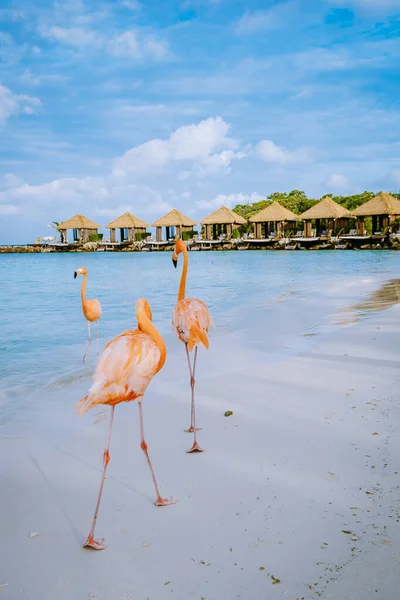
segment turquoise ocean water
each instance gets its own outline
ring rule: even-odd
[[[81,277],[74,280],[73,272],[84,265],[88,270],[88,297],[99,298],[104,312],[100,322],[100,347],[122,331],[136,326],[134,307],[137,299],[144,295],[151,304],[154,322],[169,344],[172,338],[171,315],[176,296],[181,270],[172,268],[171,253],[75,253],[77,254],[0,255],[0,422],[9,421],[23,407],[27,405],[32,394],[46,402],[49,390],[60,385],[67,386],[78,378],[92,374],[95,363],[95,345],[90,349],[88,363],[84,366],[81,361],[87,334],[87,326],[81,311],[80,295]],[[237,344],[239,358],[241,347],[252,347],[263,353],[265,361],[278,360],[282,352],[298,353],[316,343],[318,335],[328,334],[334,323],[336,314],[376,289],[386,281],[397,277],[400,270],[400,253],[387,251],[265,252],[206,252],[189,254],[190,268],[186,295],[201,298],[208,304],[217,328],[213,334],[218,340],[218,352],[222,352],[225,344]]]

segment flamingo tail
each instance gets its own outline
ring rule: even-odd
[[[209,349],[209,342],[207,336],[205,332],[201,330],[200,326],[196,323],[191,327],[189,339],[188,343],[188,347],[189,351],[192,351],[195,345],[199,343],[203,344],[205,348]]]
[[[74,407],[78,410],[78,415],[82,415],[86,412],[93,406],[93,402],[89,402],[89,396],[87,395],[81,399]]]

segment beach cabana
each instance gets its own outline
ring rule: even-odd
[[[61,235],[61,241],[68,244],[68,230],[73,230],[73,241],[78,242],[85,243],[89,241],[89,236],[92,234],[98,234],[99,225],[81,214],[78,214],[61,223],[57,228]]]
[[[244,218],[225,206],[221,206],[221,207],[209,215],[200,222],[203,227],[204,225],[204,239],[208,241],[218,238],[221,234],[225,234],[228,240],[231,238],[233,230],[247,223],[247,222]]]
[[[254,224],[254,239],[261,239],[263,235],[265,238],[276,237],[271,235],[275,233],[277,237],[283,237],[286,223],[294,223],[300,219],[299,217],[276,201],[274,201],[255,215],[250,218],[249,221]]]
[[[385,192],[382,192],[373,198],[352,211],[352,213],[357,219],[356,223],[357,227],[357,235],[365,235],[365,217],[372,217],[372,234],[383,233],[385,229],[390,227],[391,223],[400,216],[400,201],[393,196]]]
[[[322,232],[321,221],[325,221],[327,234],[329,232],[334,233],[341,228],[347,227],[351,216],[350,212],[346,208],[335,202],[330,197],[326,197],[299,216],[300,219],[304,221],[304,237],[308,238],[312,237],[312,221],[315,221],[315,237],[320,237]]]
[[[193,231],[193,227],[198,223],[185,215],[176,209],[172,209],[171,211],[153,223],[151,226],[156,228],[156,242],[162,242],[162,228],[165,227],[166,231],[166,240],[175,239],[175,237],[182,238],[182,233],[185,231]]]
[[[117,242],[117,229],[120,229],[120,242],[122,243],[128,241],[135,241],[136,237],[136,234],[144,234],[149,224],[136,217],[131,212],[127,212],[106,225],[106,228],[110,230],[110,242],[115,243]]]

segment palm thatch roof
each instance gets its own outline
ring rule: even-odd
[[[117,218],[106,225],[106,228],[112,229],[116,229],[120,228],[122,229],[126,228],[145,229],[150,225],[138,218],[129,212],[125,212],[125,213]]]
[[[172,209],[171,211],[164,216],[153,223],[152,222],[152,227],[176,227],[180,226],[187,227],[191,227],[197,224],[194,220],[184,215],[176,209]]]
[[[100,225],[97,224],[83,215],[77,213],[76,215],[65,221],[60,224],[57,228],[58,230],[77,229],[93,229],[91,230],[99,229]]]
[[[387,215],[400,215],[400,201],[393,196],[385,192],[381,192],[381,193],[352,211],[353,216],[364,216]]]
[[[248,220],[253,223],[277,222],[290,221],[295,221],[300,220],[299,216],[287,209],[278,202],[274,201],[255,215]]]
[[[221,207],[209,215],[201,221],[201,225],[228,224],[235,224],[239,225],[246,224],[246,220],[244,218],[225,206],[221,206]]]
[[[332,200],[332,198],[327,197],[322,200],[299,216],[301,220],[324,219],[330,219],[349,218],[351,215],[349,211],[345,208]]]

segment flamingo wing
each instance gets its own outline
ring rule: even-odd
[[[188,345],[190,352],[196,344],[202,343],[208,349],[209,343],[207,335],[210,326],[213,322],[206,304],[201,300],[194,298],[190,298],[179,301],[174,308],[172,322],[179,339]]]
[[[143,395],[152,378],[156,372],[160,358],[160,350],[152,338],[148,335],[138,330],[134,330],[125,332],[107,344],[99,359],[93,378],[93,382],[87,395],[78,403],[79,414],[83,414],[93,406],[99,404],[115,405],[121,402],[129,402]]]
[[[83,304],[83,308],[84,314],[87,320],[91,321],[95,321],[99,319],[102,313],[101,305],[98,299],[89,299]]]

